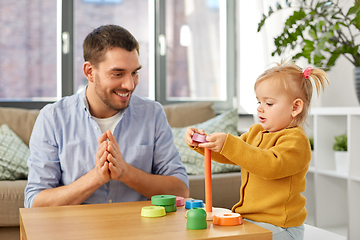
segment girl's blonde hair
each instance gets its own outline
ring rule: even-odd
[[[318,97],[320,92],[324,90],[325,85],[330,83],[329,82],[327,75],[322,69],[316,68],[308,68],[304,74],[301,68],[292,61],[283,60],[279,63],[276,63],[276,66],[267,70],[257,78],[254,87],[255,90],[259,83],[265,80],[272,79],[270,80],[275,81],[283,86],[290,99],[294,100],[300,98],[303,102],[303,108],[302,112],[295,117],[292,122],[292,125],[297,126],[303,126],[307,117],[312,97],[313,91],[313,84],[315,85]]]

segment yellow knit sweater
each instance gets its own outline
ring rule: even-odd
[[[274,133],[269,133],[264,130],[260,124],[256,124],[251,127],[249,131],[239,137],[228,134],[223,147],[220,153],[212,152],[212,159],[218,162],[232,164],[236,164],[241,166],[242,176],[242,183],[240,191],[240,201],[232,207],[232,211],[240,213],[244,217],[259,222],[264,222],[285,228],[290,227],[299,226],[303,224],[307,214],[305,207],[306,199],[301,193],[305,190],[306,184],[306,176],[311,156],[311,151],[308,139],[304,132],[300,127],[296,127],[279,131]],[[202,154],[204,153],[202,148],[192,148],[196,151]]]

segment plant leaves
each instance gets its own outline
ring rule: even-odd
[[[334,30],[338,30],[339,28],[339,27],[338,23],[335,24],[330,26],[329,30],[334,31]]]
[[[341,134],[343,135],[335,136],[334,141],[333,149],[336,151],[347,151],[347,135],[345,134]]]
[[[257,32],[259,32],[265,23],[265,22],[267,18],[265,14],[263,14],[263,16],[262,20],[258,23],[258,27]]]
[[[356,14],[356,16],[353,20],[352,19],[350,23],[355,26],[359,31],[360,29],[360,12],[359,10]]]
[[[322,60],[325,59],[325,58],[321,52],[321,51],[317,49],[317,50],[314,51],[314,57],[313,55],[314,65],[317,66],[321,66],[323,65]]]
[[[320,41],[326,42],[330,40],[330,38],[334,36],[333,31],[326,31],[328,32],[324,32],[321,37],[321,40]]]
[[[315,39],[318,39],[316,32],[317,31],[313,28],[309,29],[309,32],[308,32],[311,37]]]
[[[293,59],[300,59],[298,58],[303,57],[302,53],[297,53],[294,57],[293,55]]]
[[[319,22],[315,24],[316,30],[316,31],[321,32],[323,31],[323,27],[326,27],[326,25],[324,21],[319,21]]]
[[[271,16],[272,12],[273,14],[274,12],[271,6],[269,7],[268,16]]]
[[[355,0],[353,6],[348,10],[347,14],[342,13],[343,9],[338,5],[339,1],[325,0],[310,1],[304,0],[297,0],[297,5],[292,7],[296,10],[287,18],[282,31],[278,36],[274,38],[274,44],[276,48],[271,54],[272,56],[277,55],[281,56],[287,49],[292,49],[298,51],[293,58],[296,59],[303,57],[307,59],[310,64],[314,63],[318,66],[325,66],[329,68],[335,64],[340,55],[344,55],[350,62],[356,66],[360,66],[360,46],[359,42],[360,30],[360,0]],[[276,12],[285,9],[277,2],[276,9],[269,7],[269,16],[264,15],[258,26],[258,32],[262,29],[268,17]],[[292,1],[286,0],[286,8],[289,9]]]
[[[286,5],[289,7],[291,7],[291,3],[287,0],[286,1]]]
[[[343,45],[341,49],[342,49],[342,52],[346,53],[353,54],[353,48],[347,45]]]
[[[309,60],[310,62],[308,63],[311,63],[311,52],[315,49],[313,45],[314,45],[314,42],[309,40],[304,40],[305,44],[303,48],[303,56]]]
[[[345,15],[348,16],[352,14],[357,14],[360,10],[360,5],[357,4],[355,0],[354,2],[354,6],[350,8],[347,14]]]
[[[290,17],[286,20],[285,25],[289,26],[290,27],[295,24],[296,24],[297,21],[301,20],[306,17],[306,15],[304,11],[302,10],[298,10],[300,11],[294,11],[293,15],[289,16]]]
[[[331,55],[331,56],[328,61],[326,65],[328,68],[329,68],[335,65],[336,60],[337,60],[340,55],[339,53],[333,52]]]

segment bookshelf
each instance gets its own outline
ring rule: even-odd
[[[314,137],[314,149],[311,164],[307,176],[307,187],[304,194],[307,199],[307,205],[308,215],[306,223],[334,232],[347,237],[351,240],[359,239],[360,233],[360,146],[360,107],[323,107],[321,108],[313,108],[308,118],[308,124],[305,128],[307,135]],[[336,170],[333,147],[334,137],[346,133],[348,137],[348,154],[349,166],[348,173],[341,173]]]

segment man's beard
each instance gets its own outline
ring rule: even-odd
[[[132,94],[132,92],[130,91],[128,91],[130,95],[129,99],[126,104],[125,106],[117,106],[108,94],[103,90],[101,85],[99,83],[99,77],[95,75],[94,84],[95,82],[95,92],[102,102],[109,107],[109,109],[115,110],[116,111],[120,111],[126,109],[129,105]],[[115,92],[114,92],[110,94],[115,94]]]

